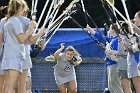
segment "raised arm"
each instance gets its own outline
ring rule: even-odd
[[[31,35],[36,24],[36,22],[35,21],[31,21],[28,29],[26,32],[27,33],[17,35],[17,39],[18,39],[20,43],[24,43],[29,37]]]
[[[55,59],[58,59],[60,56],[59,55],[62,51],[64,48],[64,43],[61,43],[60,46],[61,46],[54,54]]]
[[[86,29],[85,30],[89,33],[95,35],[96,32],[87,24]]]
[[[107,36],[103,36],[98,32],[94,30],[87,24],[85,31],[87,31],[87,33],[94,35],[94,37],[100,41],[103,41],[101,40],[105,41],[105,39],[106,39],[108,43],[110,38]]]

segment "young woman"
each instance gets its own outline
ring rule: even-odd
[[[19,78],[24,80],[23,81],[25,82],[24,77],[27,76],[28,69],[31,68],[31,65],[25,62],[25,48],[24,43],[29,37],[31,35],[36,24],[34,21],[31,21],[28,29],[25,34],[23,31],[22,25],[19,19],[18,18],[22,13],[24,9],[24,4],[19,0],[10,0],[9,3],[8,8],[8,12],[6,17],[6,21],[3,27],[4,39],[4,53],[2,61],[2,69],[4,70],[5,86],[3,93],[14,93],[17,85],[17,81]],[[17,93],[25,93],[23,88],[22,90]],[[26,66],[23,66],[23,64],[26,64]],[[22,77],[19,77],[20,76]]]
[[[133,42],[129,42],[131,41],[127,39],[128,40],[123,40],[123,42],[122,42],[126,49],[127,50],[128,50],[127,60],[128,68],[127,67],[128,71],[128,78],[130,78],[132,80],[134,87],[136,91],[136,93],[140,93],[140,71],[138,70],[139,68],[139,61],[140,57],[139,59],[140,52],[139,51],[135,52],[131,51],[133,50],[130,51],[130,48]],[[140,18],[139,20],[140,16],[140,12],[138,12],[135,14],[134,23],[135,25],[139,27],[140,25]],[[125,31],[129,31],[129,32],[128,36],[131,37],[132,35],[128,25],[125,29],[127,30]],[[138,33],[139,34],[137,31],[136,32],[134,28],[134,32]],[[138,69],[137,67],[138,65]]]
[[[38,32],[38,33],[34,35],[30,35],[24,44],[25,46],[25,61],[23,65],[24,68],[25,66],[27,69],[29,65],[32,65],[30,54],[31,47],[30,45],[36,42],[38,38],[42,36],[44,34],[45,30],[45,29],[43,26]],[[24,76],[20,75],[19,77],[20,77],[18,84],[17,92],[18,90],[18,92],[23,91],[21,92],[24,93],[23,90],[22,90],[24,87],[24,91],[26,91],[25,93],[31,93],[31,74],[30,69],[28,69],[28,75]],[[23,31],[25,33],[26,33],[29,27],[30,21],[29,17],[28,19],[27,17],[28,7],[27,3],[23,0],[19,0],[23,3],[24,7],[24,11],[18,18],[20,21],[22,25]],[[26,79],[26,83],[25,81]]]
[[[79,65],[82,61],[82,60],[79,54],[75,49],[74,47],[70,46],[69,46],[65,49],[65,53],[60,53],[62,52],[64,48],[64,44],[62,43],[60,48],[54,53],[54,56],[57,61],[57,63],[54,67],[54,74],[55,80],[58,86],[61,93],[67,93],[66,83],[68,83],[70,88],[69,92],[72,93],[76,93],[77,89],[76,75],[75,71],[74,66]]]
[[[130,80],[128,77],[127,71],[128,73],[127,69],[128,65],[127,64],[127,52],[121,43],[122,42],[121,38],[118,43],[118,53],[121,53],[123,55],[119,57],[118,60],[118,73],[121,83],[122,88],[124,92],[125,93],[132,93],[131,89],[131,85]],[[120,36],[123,37],[125,37],[125,35]]]

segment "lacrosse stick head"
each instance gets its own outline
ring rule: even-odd
[[[73,56],[74,57],[70,60],[69,61],[71,65],[75,65],[74,64],[73,62],[77,61],[77,58]]]

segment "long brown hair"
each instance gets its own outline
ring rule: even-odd
[[[19,0],[10,0],[8,5],[8,9],[7,16],[6,14],[7,19],[14,15],[15,15],[20,11],[18,11],[23,5],[23,3]]]

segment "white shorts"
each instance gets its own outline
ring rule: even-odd
[[[128,73],[128,78],[132,78],[138,76],[140,76],[140,70],[138,70],[137,66],[138,65],[134,63],[133,65],[128,65],[128,71],[127,69]]]
[[[30,55],[26,55],[25,57],[25,61],[23,62],[22,69],[25,70],[23,69],[28,69],[32,68],[32,63]]]
[[[57,73],[54,73],[55,80],[57,85],[60,85],[68,82],[72,80],[75,80],[76,82],[76,74],[73,74],[73,73],[64,77],[59,76]]]

